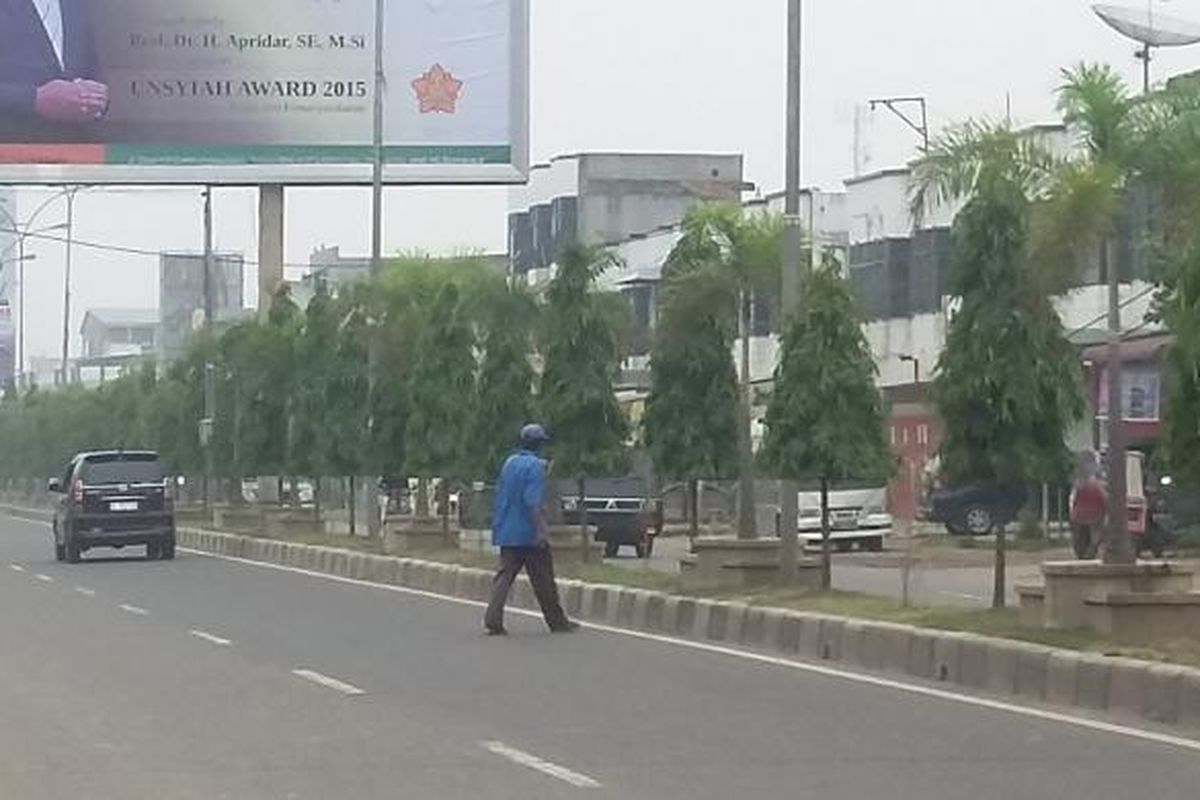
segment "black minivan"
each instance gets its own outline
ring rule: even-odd
[[[74,457],[61,476],[49,481],[48,490],[61,496],[55,511],[53,527],[56,560],[78,563],[82,553],[96,547],[122,547],[145,545],[148,559],[174,559],[176,543],[174,508],[161,461],[157,453],[145,451],[82,452]]]

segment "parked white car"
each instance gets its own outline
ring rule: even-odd
[[[886,487],[830,491],[829,498],[831,540],[838,551],[849,551],[857,544],[862,550],[882,551],[884,537],[892,532],[893,518],[886,508],[887,494]],[[820,547],[821,542],[821,492],[800,492],[798,499],[798,530],[804,545]]]

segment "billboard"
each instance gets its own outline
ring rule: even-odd
[[[52,0],[0,0],[0,182],[303,184],[367,183],[372,173],[375,69],[375,0]],[[528,165],[528,0],[385,0],[384,137],[388,183],[472,183],[524,181]]]

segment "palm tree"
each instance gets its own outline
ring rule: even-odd
[[[1095,248],[1101,279],[1108,283],[1109,335],[1107,362],[1109,409],[1108,420],[1109,529],[1101,555],[1105,563],[1132,564],[1137,558],[1129,535],[1126,510],[1127,496],[1122,395],[1120,269],[1114,258],[1114,239],[1123,205],[1136,170],[1132,155],[1136,151],[1138,102],[1115,71],[1107,65],[1082,64],[1062,72],[1063,82],[1058,91],[1058,107],[1069,130],[1077,136],[1085,154],[1062,172],[1043,209],[1043,241],[1061,231],[1058,241],[1073,241],[1080,252]]]
[[[1057,103],[1067,128],[1077,141],[1077,154],[1059,158],[1039,135],[1015,131],[1007,125],[975,121],[953,129],[939,139],[915,169],[911,193],[912,213],[918,223],[929,206],[975,195],[986,181],[1007,180],[1021,187],[1033,204],[1026,259],[1033,287],[1048,295],[1061,294],[1073,284],[1083,260],[1095,258],[1102,279],[1109,284],[1109,398],[1121,398],[1119,268],[1114,262],[1113,241],[1129,186],[1137,171],[1136,156],[1145,121],[1140,100],[1131,96],[1121,78],[1107,65],[1082,64],[1062,71]],[[1124,451],[1118,399],[1109,415],[1110,532],[1103,557],[1107,563],[1131,563],[1135,558],[1127,531]]]
[[[736,304],[741,353],[738,419],[738,538],[756,539],[753,451],[751,427],[752,401],[751,392],[750,347],[755,300],[757,296],[778,297],[782,255],[782,222],[778,217],[765,215],[746,215],[737,204],[720,203],[695,207],[686,217],[682,226],[683,235],[670,254],[664,267],[664,279],[699,269],[710,268],[732,277],[730,304]]]

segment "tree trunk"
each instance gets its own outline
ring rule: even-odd
[[[580,540],[582,549],[581,556],[583,563],[588,563],[590,559],[590,550],[588,538],[588,511],[586,501],[586,476],[580,475],[577,479],[578,501],[578,509],[580,517]]]
[[[417,489],[415,511],[415,517],[422,519],[426,519],[430,516],[429,503],[429,487],[427,478],[422,477],[417,480]]]
[[[357,533],[356,519],[357,505],[356,482],[355,476],[351,475],[349,478],[349,534],[354,537]]]
[[[1108,316],[1109,338],[1107,350],[1108,404],[1107,436],[1108,440],[1107,461],[1109,506],[1107,535],[1102,544],[1100,556],[1104,564],[1132,564],[1136,562],[1136,554],[1128,531],[1127,502],[1128,491],[1125,458],[1125,447],[1123,423],[1122,362],[1121,348],[1120,271],[1111,257],[1113,243],[1107,239],[1101,246],[1101,270],[1108,280]]]
[[[995,539],[994,579],[992,605],[993,609],[1003,609],[1006,605],[1006,526],[1001,525],[996,531]]]
[[[822,571],[821,575],[822,589],[829,592],[832,588],[832,549],[829,502],[829,482],[827,478],[822,477],[820,486],[822,551],[821,567]]]
[[[699,534],[699,480],[693,477],[688,483],[688,507],[689,529],[689,537],[690,543],[694,543]]]
[[[755,512],[754,472],[753,465],[751,376],[750,365],[750,325],[748,317],[748,298],[745,291],[739,291],[738,300],[739,306],[738,317],[741,336],[741,352],[738,433],[738,523],[737,534],[739,539],[757,539]]]
[[[321,521],[321,514],[322,510],[321,501],[321,481],[320,477],[313,477],[313,496],[315,516],[319,524]]]

